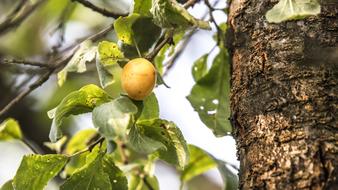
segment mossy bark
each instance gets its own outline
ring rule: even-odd
[[[239,160],[241,165],[239,174],[240,180],[239,189],[280,189],[284,190],[293,189],[338,189],[338,116],[337,112],[338,104],[338,0],[322,0],[321,5],[321,14],[301,20],[284,22],[277,24],[268,23],[264,15],[279,0],[232,0],[230,4],[228,42],[228,46],[232,60],[231,99],[232,119],[234,127],[234,135],[237,143]]]

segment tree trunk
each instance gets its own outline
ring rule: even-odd
[[[338,189],[338,118],[337,114],[338,100],[338,0],[323,0],[321,13],[319,16],[297,21],[289,21],[278,24],[271,24],[266,21],[265,14],[279,0],[232,0],[229,15],[229,23],[228,44],[232,62],[232,80],[231,99],[232,119],[235,129],[234,135],[237,143],[239,160],[241,165],[239,176],[240,180],[240,189],[280,189],[284,190],[293,189]]]

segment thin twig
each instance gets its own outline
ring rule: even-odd
[[[142,177],[142,179],[144,183],[149,190],[155,190],[152,186],[148,181],[146,178],[146,176]]]
[[[5,33],[11,29],[15,28],[18,26],[26,19],[41,5],[45,2],[47,1],[45,0],[39,0],[34,4],[23,10],[21,14],[17,16],[18,15],[13,15],[13,18],[7,18],[11,20],[10,21],[6,21],[0,24],[0,35],[4,34]]]
[[[154,50],[147,55],[146,56],[145,58],[151,61],[152,61],[164,46],[172,40],[173,33],[172,29],[170,32],[169,30],[167,34],[168,35],[164,34],[165,35],[162,41],[159,42],[154,49]],[[162,38],[161,36],[160,39]]]
[[[101,137],[94,142],[90,144],[84,149],[73,154],[67,156],[70,157],[68,158],[76,156],[88,151],[91,151],[97,144],[101,143],[106,139],[103,137]]]
[[[171,68],[175,65],[174,64],[176,61],[181,55],[185,49],[187,45],[188,45],[191,38],[197,31],[196,27],[195,29],[194,27],[184,38],[184,40],[179,46],[176,50],[173,56],[172,55],[168,61],[167,61],[166,65],[166,69],[163,74],[163,76],[166,76]]]
[[[182,6],[187,9],[188,8],[192,6],[197,2],[200,0],[189,0]]]
[[[114,18],[116,19],[121,16],[126,16],[129,14],[125,13],[115,13],[111,11],[107,10],[104,8],[98,7],[89,1],[87,0],[73,0],[71,1],[75,1],[92,10],[101,14],[105,16]]]
[[[116,143],[118,147],[121,157],[123,164],[126,165],[128,164],[128,157],[126,153],[126,147],[125,147],[126,145],[121,141],[116,141]]]
[[[50,61],[49,61],[48,65],[49,65],[48,71],[43,74],[39,79],[32,84],[25,90],[23,91],[8,103],[0,112],[0,118],[6,114],[9,110],[25,97],[38,87],[45,83],[54,72],[66,65],[68,62],[72,57],[75,52],[80,46],[81,42],[75,46],[71,46],[72,48],[70,50],[67,50],[66,56],[62,57],[58,59],[54,59]],[[86,39],[84,40],[90,40],[95,41],[101,38],[107,34],[107,33],[113,29],[113,28],[110,24],[110,26],[104,29],[96,34],[90,36]],[[68,51],[72,52],[70,54]]]
[[[41,154],[42,152],[40,148],[37,148],[37,146],[31,143],[30,140],[29,140],[25,137],[24,136],[21,140],[28,148],[32,150],[33,153],[37,154]]]
[[[6,59],[0,59],[0,63],[5,64],[14,64],[25,65],[34,66],[46,68],[50,68],[50,66],[48,64],[39,62],[24,60],[7,59]]]
[[[0,117],[1,117],[7,112],[22,99],[30,93],[35,89],[41,85],[46,81],[47,81],[52,73],[53,73],[54,69],[51,69],[46,72],[36,81],[27,88],[27,89],[23,91],[8,103],[0,112]]]

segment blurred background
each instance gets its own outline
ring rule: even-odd
[[[91,34],[96,33],[112,23],[114,19],[105,17],[77,3],[67,0],[46,0],[39,8],[15,29],[5,33],[0,34],[0,58],[10,58],[35,60],[42,62],[62,49]],[[236,157],[235,141],[231,136],[216,138],[208,128],[204,126],[186,98],[194,83],[191,73],[192,63],[202,55],[209,52],[216,45],[212,37],[215,31],[198,31],[192,37],[184,51],[176,61],[175,65],[164,79],[170,88],[160,86],[154,90],[160,105],[160,114],[163,119],[174,121],[181,130],[188,143],[196,145],[207,151],[217,158],[230,163],[238,167],[239,163]],[[52,121],[47,116],[47,111],[55,107],[65,95],[89,83],[99,84],[95,64],[87,64],[88,72],[81,74],[70,74],[65,84],[58,88],[55,74],[45,83],[13,108],[6,116],[15,118],[20,124],[26,138],[43,153],[52,153],[43,143],[49,141],[48,135]],[[15,96],[38,78],[37,76],[44,71],[38,67],[4,64],[0,64],[0,108],[2,108]],[[12,141],[10,142],[0,142],[0,186],[14,176],[23,155],[32,152],[20,142]],[[172,167],[162,162],[157,162],[155,174],[158,178],[162,190],[178,189],[180,181],[178,175]],[[220,175],[217,170],[211,170],[204,175],[194,178],[188,185],[189,189],[204,189],[213,190],[221,189],[222,182]],[[70,129],[66,134],[73,134],[80,129],[93,127],[90,113],[71,117],[64,122],[65,128]],[[121,13],[127,13],[131,8],[133,0],[92,0],[95,5]],[[0,0],[0,24],[5,20],[7,16],[21,0]],[[188,10],[195,16],[200,18],[208,11],[204,3],[198,3]],[[217,23],[226,22],[226,14],[217,11],[214,14]],[[58,189],[58,183],[53,181],[48,185],[47,190]],[[108,40],[117,41],[113,31],[104,39]],[[219,1],[215,7],[225,8],[225,1]],[[211,52],[211,58],[217,53],[217,49]],[[2,122],[6,118],[0,118]]]

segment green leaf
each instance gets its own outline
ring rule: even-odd
[[[159,107],[157,99],[154,93],[152,93],[142,101],[134,101],[135,104],[138,108],[139,114],[138,112],[137,118],[137,122],[143,121],[144,120],[148,120],[155,119],[159,118]]]
[[[163,28],[175,28],[175,29],[179,28],[184,29],[190,27],[198,27],[202,29],[206,29],[210,30],[211,29],[209,23],[205,21],[197,19],[191,15],[188,11],[175,1],[171,0],[153,0],[152,7],[150,11],[152,14],[154,18],[154,22],[159,26]]]
[[[13,181],[14,180],[10,180],[8,181],[4,184],[3,185],[0,189],[1,190],[14,190],[13,183],[12,185]]]
[[[77,91],[72,92],[65,97],[57,107],[54,114],[50,114],[50,116],[54,116],[50,132],[49,137],[52,142],[56,142],[60,138],[62,137],[62,132],[60,128],[64,118],[68,117],[70,115],[76,115],[89,112],[95,107],[101,104],[110,100],[109,96],[107,95],[105,91],[95,85],[91,84],[83,87]]]
[[[138,175],[132,175],[130,181],[129,189],[132,190],[159,190],[159,185],[156,176],[149,176],[147,175],[142,177]]]
[[[87,163],[81,168],[76,171],[71,177],[67,179],[63,185],[61,185],[60,190],[76,190],[93,189],[110,190],[112,189],[112,185],[111,185],[109,176],[106,172],[105,174],[102,163],[104,153],[100,152],[98,154],[95,152],[90,153],[87,158]]]
[[[143,16],[147,16],[151,17],[150,9],[152,5],[152,0],[134,0],[134,4],[133,13],[137,13]]]
[[[131,145],[134,150],[138,152],[145,153],[151,153],[159,149],[160,148],[166,148],[164,144],[147,136],[144,135],[144,129],[137,126],[132,126],[132,127],[128,135],[128,141]]]
[[[266,17],[268,21],[268,22],[275,23],[279,23],[288,20],[293,20],[302,19],[308,16],[317,15],[320,13],[320,9],[321,9],[320,5],[317,0],[280,0],[273,8],[266,13]]]
[[[64,152],[69,155],[73,154],[86,148],[88,145],[93,139],[97,134],[97,131],[94,129],[83,129],[85,130],[81,130],[74,135],[72,137],[68,143],[66,147]]]
[[[36,190],[42,190],[46,186],[48,181],[58,174],[64,166],[68,160],[67,156],[55,154],[51,154],[49,155],[32,155],[24,156],[19,167],[13,180],[13,185],[15,189]]]
[[[124,56],[122,51],[121,51],[116,43],[107,41],[103,41],[99,43],[98,48],[99,57],[100,63],[104,67],[116,64],[118,61],[124,59]]]
[[[215,160],[206,152],[200,148],[196,146],[192,145],[189,145],[188,148],[189,148],[189,152],[190,158],[189,162],[182,172],[181,175],[181,181],[186,182],[184,181],[188,181],[194,177],[199,175],[217,166],[217,164]]]
[[[119,190],[127,190],[128,188],[128,183],[127,179],[124,175],[122,171],[116,166],[115,166],[113,157],[110,155],[105,155],[103,159],[103,169],[106,174],[108,174],[112,188],[114,190],[114,189]]]
[[[57,153],[61,153],[62,146],[66,143],[67,139],[67,137],[65,136],[63,137],[56,142],[54,143],[48,142],[44,142],[43,144],[50,149],[56,151]]]
[[[204,76],[207,72],[207,64],[208,54],[204,54],[204,55],[194,62],[193,66],[192,67],[192,74],[195,81],[196,82]]]
[[[137,125],[132,128],[130,132],[130,142],[136,151],[141,152],[145,150],[152,150],[144,152],[150,152],[158,149],[159,158],[171,164],[176,165],[183,168],[188,161],[189,155],[187,145],[185,140],[181,132],[177,126],[173,122],[169,122],[165,120],[157,119],[153,120],[144,120],[141,122],[137,122]],[[140,142],[140,139],[144,140],[146,142]]]
[[[86,163],[86,157],[87,157],[89,153],[88,152],[84,152],[84,153],[71,157],[70,161],[66,164],[64,171],[61,173],[63,178],[66,178],[66,176],[70,176],[79,169],[83,167]]]
[[[135,13],[126,17],[121,17],[114,22],[114,25],[117,36],[119,40],[128,45],[137,46],[139,49],[141,53],[146,52],[151,48],[158,38],[161,32],[161,29],[152,22],[152,18],[149,17],[145,17]]]
[[[93,47],[91,41],[85,41],[80,44],[80,47],[75,53],[71,59],[65,67],[57,74],[59,87],[60,86],[62,86],[66,80],[68,71],[69,72],[75,72],[82,73],[86,71],[86,62],[90,62],[91,61],[95,58],[97,49],[94,45]]]
[[[219,137],[229,134],[232,130],[230,123],[228,119],[230,116],[229,93],[230,93],[230,75],[229,71],[230,65],[228,61],[228,55],[225,49],[221,49],[219,53],[214,60],[211,69],[201,78],[197,82],[193,87],[190,94],[187,98],[193,107],[198,113],[200,118],[205,125],[212,130],[215,135]]]
[[[227,167],[225,164],[219,161],[217,161],[218,167],[218,169],[222,177],[224,185],[224,190],[231,190],[238,189],[238,179],[237,175],[233,174]]]
[[[97,107],[93,110],[92,118],[94,126],[99,129],[99,131],[102,135],[111,140],[117,138],[115,137],[120,137],[125,138],[127,128],[131,125],[133,121],[133,117],[137,112],[137,108],[129,98],[125,97],[119,97],[112,101],[101,105]]]
[[[6,141],[4,140],[18,139],[22,139],[22,133],[19,125],[17,121],[12,118],[8,118],[10,119],[7,119],[3,122],[0,125],[0,141],[2,140]]]

